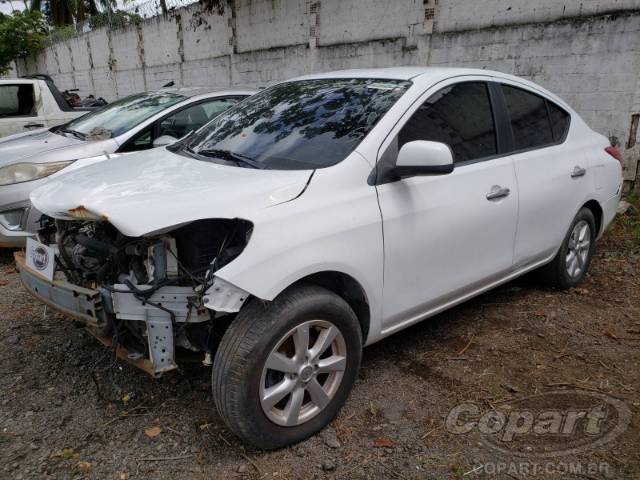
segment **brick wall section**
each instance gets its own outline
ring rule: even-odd
[[[630,145],[631,117],[640,112],[640,0],[473,0],[473,9],[468,0],[266,0],[237,0],[222,13],[201,11],[198,5],[180,9],[166,17],[149,18],[140,25],[112,31],[99,30],[51,47],[36,57],[18,61],[20,74],[38,72],[49,73],[61,88],[79,88],[82,95],[93,93],[111,100],[142,90],[157,88],[171,80],[180,85],[201,85],[224,88],[230,86],[261,86],[305,73],[347,68],[410,65],[440,65],[490,68],[522,76],[539,83],[562,97],[581,113],[592,127],[605,135],[617,138],[623,147]],[[627,148],[625,176],[629,179],[636,177],[639,148]]]

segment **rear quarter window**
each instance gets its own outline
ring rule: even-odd
[[[566,137],[570,126],[571,117],[564,109],[551,102],[547,101],[554,140],[554,141],[559,142],[563,141]]]

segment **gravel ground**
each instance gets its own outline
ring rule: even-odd
[[[243,447],[230,433],[216,413],[212,402],[209,369],[194,363],[157,380],[113,358],[112,353],[62,315],[46,310],[23,291],[8,251],[1,253],[0,271],[0,478],[192,479],[275,478],[280,479],[337,478],[342,479],[583,478],[640,479],[640,424],[638,420],[640,379],[640,232],[637,209],[630,209],[601,240],[588,278],[581,288],[566,292],[542,289],[531,277],[518,280],[400,333],[365,350],[361,373],[350,399],[338,418],[321,434],[293,447],[269,453]],[[466,433],[455,433],[444,422],[452,408],[471,401],[482,411],[489,409],[512,411],[518,406],[536,412],[577,407],[604,398],[624,407],[611,410],[602,424],[604,430],[619,426],[613,437],[596,443],[603,435],[536,435],[524,432],[510,442],[474,429]],[[579,451],[552,454],[575,441],[583,442]],[[545,472],[524,471],[522,465],[547,465]],[[572,464],[584,469],[580,474],[570,468]]]

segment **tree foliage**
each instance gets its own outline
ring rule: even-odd
[[[106,10],[115,11],[117,6],[117,0],[32,0],[30,4],[31,10],[41,11],[52,26],[59,27],[80,23],[94,16],[99,16]]]
[[[198,0],[198,3],[203,7],[205,11],[211,12],[215,11],[220,15],[224,13],[225,8],[228,4],[228,0]]]
[[[18,58],[32,55],[45,48],[48,31],[48,27],[41,13],[37,11],[27,10],[23,12],[15,11],[10,15],[0,15],[0,75],[6,75],[10,70],[12,61]]]
[[[132,24],[136,24],[142,21],[142,17],[137,14],[120,10],[116,10],[109,14],[105,12],[99,12],[90,16],[88,20],[91,29],[100,28],[98,27],[107,26],[114,28],[123,27]]]

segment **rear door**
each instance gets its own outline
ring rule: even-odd
[[[446,143],[454,153],[455,168],[452,174],[414,177],[377,186],[383,221],[384,243],[384,328],[387,332],[417,320],[425,314],[505,276],[511,270],[518,207],[516,178],[511,158],[500,156],[500,146],[494,114],[495,110],[486,81],[461,81],[457,80],[443,86],[420,100],[415,111],[407,114],[403,120],[404,124],[388,146],[383,145],[384,156],[395,155],[404,143],[414,140],[428,140]]]
[[[513,159],[518,182],[519,202],[519,216],[514,256],[514,262],[516,269],[542,260],[553,254],[561,244],[573,218],[585,200],[589,190],[589,163],[584,147],[566,142],[571,117],[564,109],[542,96],[516,85],[504,83],[496,87],[503,92],[505,105],[509,115],[513,134]]]
[[[18,82],[14,83],[0,83],[0,137],[16,133],[20,133],[46,126],[42,112],[39,89],[35,84],[28,82]]]

